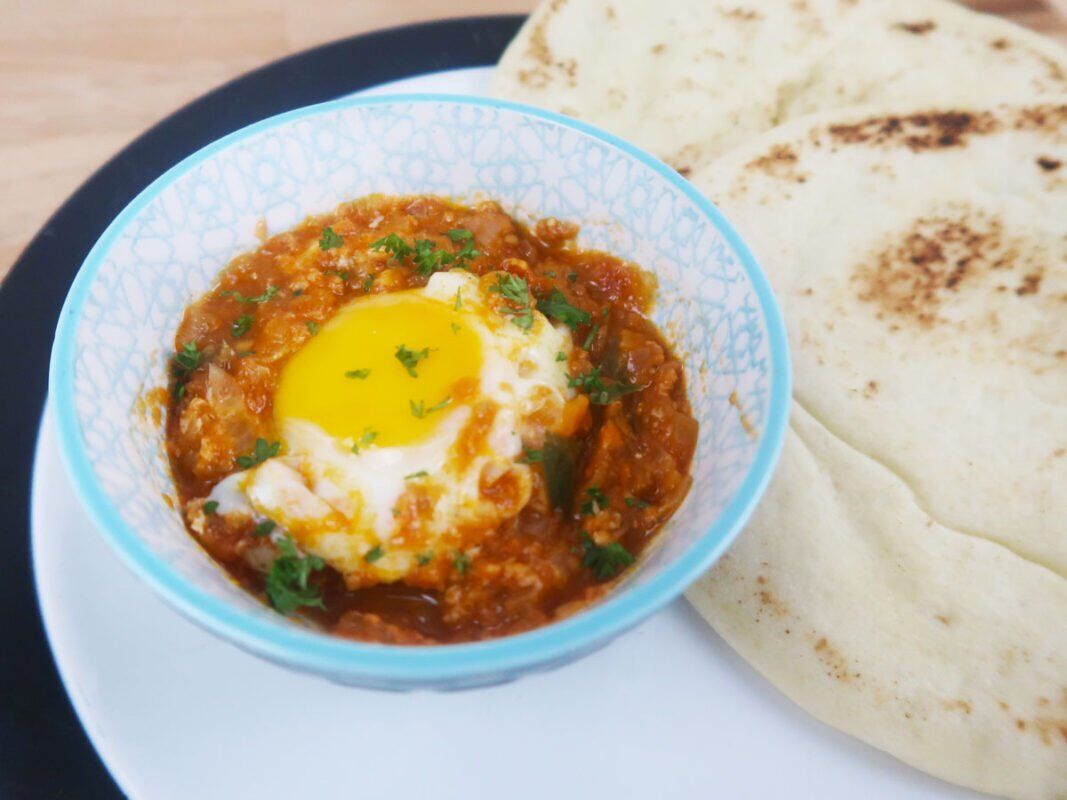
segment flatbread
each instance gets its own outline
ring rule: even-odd
[[[841,111],[795,121],[731,152],[691,178],[734,222],[768,273],[787,320],[795,373],[795,411],[780,470],[753,520],[726,558],[688,593],[690,601],[739,652],[796,702],[818,717],[935,775],[978,789],[1025,799],[1067,796],[1067,96],[1051,101],[970,109]]]
[[[972,12],[941,0],[548,0],[538,7],[504,55],[495,74],[494,91],[500,96],[552,109],[597,124],[648,149],[686,175],[728,149],[783,122],[810,112],[860,104],[993,102],[1037,94],[1067,93],[1067,59],[1059,46],[1003,20]]]

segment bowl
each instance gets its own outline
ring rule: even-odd
[[[791,388],[784,323],[767,282],[746,246],[714,206],[673,170],[624,141],[563,116],[507,102],[442,95],[401,95],[338,100],[285,113],[237,131],[195,153],[159,177],[119,214],[92,249],[77,274],[62,311],[51,360],[50,405],[58,424],[62,455],[78,496],[101,534],[129,568],[179,612],[219,637],[272,662],[346,684],[385,689],[457,689],[503,682],[525,673],[555,667],[593,651],[672,601],[720,556],[740,531],[772,475],[786,427]],[[232,256],[255,247],[260,219],[275,233],[354,198],[373,193],[444,195],[465,203],[494,198],[519,219],[553,216],[581,223],[579,243],[635,261],[658,276],[659,287],[653,316],[687,366],[690,400],[701,427],[688,498],[629,576],[599,603],[565,620],[522,634],[477,643],[423,647],[380,645],[335,638],[276,613],[239,589],[188,534],[168,497],[174,494],[159,424],[143,411],[146,391],[166,385],[169,347],[186,304],[208,289]]]

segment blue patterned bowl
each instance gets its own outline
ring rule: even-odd
[[[765,278],[742,241],[714,207],[674,171],[623,141],[563,116],[504,102],[447,96],[411,95],[341,100],[286,113],[235,132],[184,160],[150,185],[111,224],[82,265],[62,311],[51,362],[51,402],[60,430],[64,460],[81,500],[105,538],[128,566],[181,613],[229,642],[279,664],[350,684],[391,689],[423,687],[451,689],[490,684],[562,664],[594,650],[670,602],[717,559],[741,529],[771,476],[786,430],[790,384],[787,344],[780,314]],[[169,348],[185,305],[212,285],[217,273],[236,253],[256,247],[255,228],[260,218],[278,232],[344,201],[372,193],[449,195],[464,203],[493,197],[519,218],[553,216],[581,223],[580,244],[634,260],[660,279],[655,318],[687,363],[691,401],[700,423],[693,489],[652,550],[610,596],[579,615],[529,633],[480,643],[424,648],[363,644],[324,635],[269,610],[234,586],[186,532],[165,497],[173,493],[160,428],[137,409],[146,390],[165,385]]]

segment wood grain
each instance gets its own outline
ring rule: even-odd
[[[0,0],[0,183],[6,191],[0,223],[0,278],[50,213],[97,167],[144,129],[174,109],[211,88],[262,63],[314,45],[368,30],[439,17],[528,11],[536,0],[318,0],[312,4],[275,0]],[[976,0],[972,4],[1046,32],[1067,45],[1067,24],[1042,0]]]

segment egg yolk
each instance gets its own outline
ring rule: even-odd
[[[471,326],[471,318],[448,304],[411,290],[357,299],[339,312],[291,358],[283,370],[274,401],[275,420],[306,420],[338,439],[351,439],[354,444],[373,442],[377,446],[402,446],[428,438],[444,416],[461,401],[462,387],[478,377],[482,361],[482,338]]]

